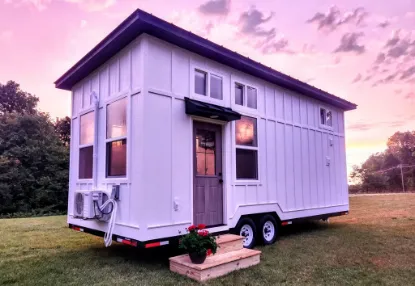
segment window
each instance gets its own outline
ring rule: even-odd
[[[94,145],[93,147],[94,139],[94,112],[90,112],[80,116],[80,140],[79,145],[80,143],[79,156],[79,173],[78,175],[79,179],[91,179],[93,175],[93,151]]]
[[[250,108],[257,109],[257,89],[253,87],[244,85],[239,83],[235,83],[235,104],[243,106],[246,106]]]
[[[332,127],[332,112],[324,108],[320,108],[320,124],[321,126]]]
[[[196,143],[195,141],[196,147],[196,174],[199,176],[213,176],[216,174],[215,165],[215,142],[216,137],[214,131],[205,130],[201,129],[197,129],[196,132]]]
[[[124,98],[107,105],[106,134],[106,146],[107,168],[107,177],[122,177],[126,176],[127,147],[127,98]]]
[[[236,179],[258,180],[258,153],[257,130],[257,120],[254,118],[242,116],[240,120],[236,121],[235,126],[236,157]]]
[[[220,76],[210,73],[197,69],[195,69],[194,82],[194,92],[197,94],[211,97],[212,98],[222,100],[223,98],[223,80]]]

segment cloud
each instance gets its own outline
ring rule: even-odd
[[[276,32],[275,28],[270,28],[272,29],[267,30],[259,26],[265,23],[269,22],[273,17],[275,13],[272,13],[267,17],[260,11],[253,7],[247,11],[242,13],[239,19],[239,23],[240,31],[242,34],[259,37],[264,37],[270,39],[276,36]]]
[[[359,73],[354,79],[352,82],[352,83],[356,83],[360,81],[361,81],[362,77],[363,76]]]
[[[363,32],[356,33],[352,32],[354,33],[347,33],[342,36],[340,45],[336,48],[334,52],[336,53],[343,52],[355,52],[356,54],[360,54],[364,53],[366,49],[364,45],[359,45],[358,43],[358,39],[364,35]]]
[[[63,0],[64,2],[78,4],[81,9],[88,11],[100,11],[105,9],[115,4],[116,0]],[[45,10],[52,1],[58,1],[56,0],[6,0],[5,3],[8,4],[13,4],[20,5],[24,4],[33,5],[37,10],[41,11]]]
[[[346,126],[347,130],[361,131],[365,131],[382,128],[391,127],[395,127],[393,128],[404,126],[407,122],[407,117],[403,120],[385,121],[364,123],[360,122],[353,123]]]
[[[415,73],[415,65],[412,66],[407,69],[403,71],[402,71],[401,75],[400,80],[404,80],[408,79],[414,75]]]
[[[339,27],[346,24],[354,24],[357,26],[361,25],[368,14],[364,8],[360,7],[348,12],[342,13],[337,6],[333,6],[325,13],[317,12],[313,17],[306,21],[308,23],[316,23],[319,31],[320,30],[326,31],[330,32],[335,30]]]
[[[386,28],[387,27],[391,24],[389,20],[385,19],[385,20],[379,23],[378,26],[378,27],[382,28]]]
[[[201,5],[198,9],[202,14],[209,15],[228,15],[230,11],[230,0],[211,0]]]
[[[267,44],[263,46],[262,51],[263,54],[286,53],[289,54],[293,54],[297,53],[289,49],[288,48],[288,44],[289,46],[288,40],[284,38],[281,38],[281,39],[269,41],[268,42]]]
[[[405,97],[405,99],[410,100],[415,100],[415,92],[409,92]]]

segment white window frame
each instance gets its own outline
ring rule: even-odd
[[[319,127],[323,129],[331,130],[332,132],[333,128],[333,110],[324,106],[319,106],[318,113],[318,117]],[[331,125],[326,124],[327,114],[329,111],[331,114]],[[321,111],[324,110],[324,122],[321,122]]]
[[[130,144],[128,136],[129,134],[130,118],[129,114],[130,114],[129,108],[130,104],[130,100],[131,95],[123,95],[109,100],[104,104],[105,122],[104,121],[105,127],[105,143],[104,147],[105,151],[105,161],[104,172],[105,176],[104,176],[106,180],[118,180],[116,179],[124,180],[128,180],[129,164],[129,144]],[[114,103],[124,99],[127,101],[126,106],[126,133],[124,136],[120,136],[112,138],[107,138],[107,110],[108,106]],[[107,150],[107,144],[111,142],[125,140],[126,140],[126,174],[122,176],[108,176],[108,168],[109,160]]]
[[[224,92],[224,78],[225,78],[221,73],[205,68],[196,65],[192,65],[191,70],[190,76],[191,88],[191,93],[193,98],[196,99],[214,104],[221,105],[223,105],[225,95]],[[202,72],[206,74],[206,95],[199,94],[195,92],[195,77],[196,71]],[[220,99],[212,97],[211,96],[211,87],[210,89],[211,77],[212,75],[218,77],[222,79],[222,98]]]
[[[234,77],[231,82],[231,106],[236,109],[243,110],[244,112],[252,114],[253,113],[258,114],[259,110],[259,91],[258,87],[254,84],[251,84],[251,83],[237,77]],[[248,87],[256,90],[256,108],[250,107],[247,106],[248,91]],[[236,104],[235,102],[236,96],[235,91],[235,87],[237,84],[243,86],[243,105]]]
[[[233,121],[232,127],[233,149],[233,156],[234,160],[233,160],[235,168],[234,171],[234,180],[235,184],[259,184],[260,182],[260,152],[259,133],[258,134],[259,127],[259,122],[258,117],[246,114],[240,114],[243,116],[252,118],[256,120],[256,146],[237,145],[236,142],[236,121]],[[257,177],[256,179],[242,178],[237,178],[237,170],[236,153],[236,149],[240,149],[253,150],[257,152],[257,164],[256,169]]]
[[[80,178],[79,175],[80,159],[79,161],[80,155],[80,150],[87,147],[93,147],[93,154],[98,150],[94,149],[98,147],[94,144],[97,134],[96,125],[98,112],[99,111],[94,108],[88,108],[78,113],[79,122],[78,123],[78,132],[79,136],[77,144],[78,146],[78,155],[77,162],[78,160],[77,173],[77,181],[80,182],[92,182],[94,178],[95,170],[98,166],[95,166],[94,158],[93,157],[92,168],[92,177],[90,178]],[[93,122],[94,128],[94,136],[91,144],[81,144],[81,117],[92,112],[94,112],[93,120],[95,121]]]

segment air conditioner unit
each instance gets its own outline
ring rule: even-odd
[[[111,211],[110,207],[106,207],[102,214],[98,208],[108,199],[108,195],[102,191],[80,190],[75,192],[74,203],[74,217],[86,219],[92,219],[96,218],[104,221],[108,220],[109,216],[107,213]]]

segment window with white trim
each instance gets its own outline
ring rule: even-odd
[[[320,125],[324,127],[324,126],[329,127],[331,128],[333,124],[332,123],[332,111],[329,110],[325,108],[320,108]]]
[[[127,169],[127,102],[127,98],[123,98],[107,105],[106,110],[106,177],[125,177]]]
[[[235,95],[235,104],[248,107],[250,108],[257,109],[257,89],[251,86],[246,85],[236,82],[235,83],[234,89]]]
[[[94,128],[95,115],[93,111],[87,113],[80,116],[80,130],[79,153],[79,170],[78,175],[79,179],[91,179],[93,176],[93,158],[94,138],[95,132]]]
[[[203,71],[199,69],[195,69],[194,74],[194,92],[199,95],[208,96],[212,98],[222,100],[223,98],[223,78],[220,76],[209,72]]]
[[[241,119],[235,122],[235,126],[236,164],[236,179],[241,180],[258,180],[258,153],[257,130],[257,119],[255,118],[245,116],[241,116]]]

